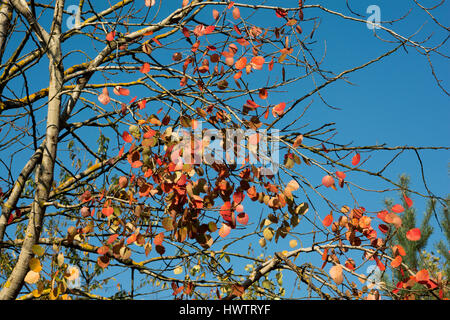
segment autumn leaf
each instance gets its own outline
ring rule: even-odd
[[[259,97],[262,99],[267,99],[268,97],[268,90],[265,88],[261,88],[259,91]]]
[[[418,283],[424,284],[428,283],[429,279],[429,274],[428,270],[424,269],[422,269],[416,273],[415,278]]]
[[[244,69],[247,64],[247,58],[245,57],[241,57],[235,64],[235,68],[238,70]]]
[[[330,268],[329,273],[333,281],[338,285],[342,284],[344,279],[343,276],[343,270],[342,266],[338,264],[339,265],[335,265]]]
[[[129,89],[124,88],[120,86],[116,86],[113,90],[114,93],[119,96],[128,96],[130,93]]]
[[[242,212],[238,214],[236,218],[237,222],[243,225],[247,225],[248,221],[249,221],[249,217],[246,213]]]
[[[332,176],[331,175],[327,175],[322,178],[322,183],[326,188],[330,187],[334,184],[334,180]]]
[[[148,73],[150,70],[150,64],[146,62],[146,63],[143,64],[140,69],[140,72],[146,74],[144,73]]]
[[[355,166],[359,164],[361,158],[359,153],[358,153],[354,155],[352,159],[352,166],[353,164]]]
[[[272,110],[272,115],[275,117],[283,115],[286,105],[283,101],[282,103],[275,105]]]
[[[398,204],[397,204],[392,207],[392,211],[396,213],[400,213],[404,211],[404,209],[402,205]]]
[[[164,240],[164,233],[162,232],[160,233],[154,237],[153,242],[155,245],[156,246],[161,246]]]
[[[391,261],[391,266],[392,268],[396,268],[400,266],[402,262],[402,258],[399,254],[395,259]]]
[[[131,135],[126,131],[124,131],[122,135],[122,139],[127,143],[131,143],[133,139]]]
[[[412,199],[408,197],[404,194],[403,195],[404,199],[406,204],[407,204],[408,208],[412,207],[413,203]]]
[[[232,12],[233,18],[236,20],[240,18],[240,11],[238,7],[234,7],[233,11]]]
[[[231,227],[226,223],[222,223],[222,225],[220,229],[219,230],[219,236],[223,238],[225,238],[230,233],[231,229]]]
[[[106,40],[109,41],[113,41],[115,37],[116,33],[116,31],[113,31],[109,32],[106,36]]]
[[[411,241],[416,241],[420,240],[421,236],[421,230],[418,228],[414,228],[410,230],[406,233],[406,238]]]
[[[105,86],[102,90],[102,95],[101,93],[98,97],[98,101],[104,105],[107,105],[111,100],[109,95],[108,90]]]
[[[213,9],[212,12],[213,18],[214,20],[218,20],[219,16],[219,12],[215,9]]]
[[[331,212],[330,214],[325,217],[322,222],[322,223],[325,227],[329,227],[332,223],[333,221],[333,217]]]
[[[264,57],[260,56],[257,56],[252,58],[250,63],[253,68],[257,70],[261,70],[265,62],[265,61]]]

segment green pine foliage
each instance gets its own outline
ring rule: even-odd
[[[436,212],[437,208],[437,201],[434,199],[429,200],[425,211],[422,215],[420,225],[418,225],[418,215],[413,203],[413,206],[409,207],[404,197],[412,198],[408,191],[410,178],[406,175],[402,175],[399,182],[401,189],[399,196],[401,200],[401,203],[405,210],[398,215],[402,218],[402,226],[396,230],[391,230],[387,238],[387,247],[391,248],[396,245],[400,245],[405,249],[406,255],[402,257],[402,261],[414,272],[424,269],[429,270],[431,278],[437,278],[438,273],[442,271],[442,278],[447,279],[450,272],[450,256],[449,252],[450,240],[450,220],[448,206],[449,202],[447,198],[446,204],[443,208],[439,221],[447,241],[440,240],[435,246],[437,252],[442,258],[434,254],[434,252],[429,252],[425,249],[430,247],[429,241],[431,236],[435,230],[430,224],[430,220]],[[400,267],[393,272],[389,287],[394,288],[398,282],[407,280],[408,276]],[[406,233],[413,228],[419,228],[421,231],[421,238],[417,241],[411,241],[406,238]],[[426,287],[417,283],[412,289],[415,291],[423,292],[423,297],[430,297]],[[399,202],[392,199],[385,199],[385,205],[390,208]],[[409,293],[400,291],[400,295]],[[450,294],[448,291],[444,297],[448,297]],[[437,298],[437,295],[430,295]]]

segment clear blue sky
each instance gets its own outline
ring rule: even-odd
[[[303,121],[312,123],[309,128],[315,128],[324,123],[335,122],[337,134],[334,141],[342,143],[352,142],[356,145],[371,145],[385,143],[390,146],[448,146],[450,130],[448,123],[450,119],[449,98],[436,84],[426,58],[409,47],[407,54],[402,48],[390,56],[360,71],[350,74],[348,78],[354,85],[339,81],[325,88],[321,93],[328,103],[342,110],[333,110],[326,106],[317,95],[307,99],[303,105],[314,102]],[[313,53],[319,60],[326,51],[322,68],[338,73],[377,57],[384,52],[393,48],[395,44],[381,42],[364,23],[345,20],[317,9],[309,9],[305,12],[305,19],[315,16],[320,17],[320,26],[314,37]],[[449,151],[421,151],[420,155],[423,162],[427,185],[438,196],[445,197],[450,191],[448,171]],[[431,32],[435,33],[430,43],[438,43],[445,33],[435,25],[429,16],[415,7],[405,21],[385,26],[405,36],[410,36],[419,29],[423,28],[416,40],[422,39]],[[405,151],[384,173],[397,182],[399,174],[405,173],[411,177],[411,188],[425,194],[417,157],[413,151]],[[388,1],[350,1],[353,10],[361,14],[363,20],[370,15],[366,13],[367,6],[375,4],[380,7],[382,21],[396,19],[407,13],[414,3],[406,0]],[[369,211],[379,211],[382,207],[384,198],[389,197],[398,199],[397,192],[385,193],[357,193],[359,202]],[[311,80],[307,79],[290,87],[289,91],[269,98],[289,102],[295,94],[306,93],[312,86]],[[448,90],[450,67],[446,60],[434,54],[433,65],[444,87]],[[253,18],[263,27],[282,24],[271,10]],[[384,153],[373,157],[363,165],[369,169],[379,168],[395,153]],[[341,190],[336,192],[329,189],[325,194],[342,205],[347,204],[352,206],[351,198]],[[316,1],[330,9],[348,14],[344,1]],[[373,179],[358,176],[356,183],[372,189],[386,186]],[[181,1],[164,1],[159,17],[162,17],[180,5]],[[450,5],[446,2],[436,15],[444,23],[450,21]],[[265,252],[269,254],[289,248],[287,242],[292,238],[288,237],[276,246],[269,247]],[[418,214],[424,211],[426,202],[423,198],[413,197]],[[268,1],[266,5],[296,6],[297,0],[283,1]],[[330,212],[326,205],[317,201],[315,205],[321,218]],[[308,172],[307,176],[319,186],[323,172]],[[254,216],[260,213],[261,207],[248,204],[247,210],[254,211]],[[77,64],[84,61],[80,54],[68,60]],[[109,1],[96,1],[96,6],[103,9],[108,6]],[[304,22],[302,26],[305,34],[311,29],[312,22]],[[203,20],[206,23],[213,23],[209,8]],[[42,88],[42,82],[36,81],[32,89]],[[251,239],[256,250],[260,250],[256,243],[257,237]],[[448,43],[440,50],[449,54]],[[249,11],[241,8],[241,15],[245,17]],[[144,94],[143,90],[134,92],[130,96]],[[287,68],[288,77],[296,71]],[[66,7],[79,1],[67,1]],[[246,251],[247,243],[238,245]],[[379,33],[382,37],[391,40],[385,33]],[[115,147],[117,143],[112,138],[111,145]],[[44,69],[35,69],[36,75]],[[171,298],[165,294],[158,298]],[[357,179],[349,173],[349,179]],[[431,242],[440,238],[437,234]],[[90,44],[80,43],[83,48]],[[274,72],[280,71],[276,65]],[[249,4],[254,1],[242,1]],[[96,82],[101,78],[95,77]],[[94,139],[90,144],[95,145]]]

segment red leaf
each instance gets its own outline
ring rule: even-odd
[[[268,67],[269,71],[272,71],[274,64],[274,58],[272,57],[271,61],[269,63]]]
[[[265,62],[265,61],[264,57],[260,56],[256,56],[251,59],[251,64],[254,69],[261,70],[263,65]]]
[[[108,217],[109,216],[114,212],[114,209],[111,207],[105,207],[103,208],[102,209],[102,213],[106,216]]]
[[[140,69],[140,72],[143,73],[148,73],[150,70],[150,64],[146,62],[147,63],[144,63]]]
[[[122,135],[123,140],[127,143],[131,143],[133,139],[131,135],[126,131],[124,131]]]
[[[283,9],[279,8],[281,9],[278,9],[275,11],[276,15],[278,18],[282,18],[286,16],[287,15],[287,11]]]
[[[219,12],[217,10],[213,9],[212,11],[213,19],[216,20],[219,18]]]
[[[156,246],[161,246],[163,242],[164,238],[164,233],[162,232],[160,233],[154,237],[153,242]]]
[[[392,211],[396,213],[400,213],[404,211],[404,209],[402,205],[398,204],[397,204],[392,207]]]
[[[120,86],[116,86],[113,90],[113,91],[115,94],[120,96],[121,95],[128,96],[130,93],[129,89],[124,88]]]
[[[237,35],[242,35],[242,33],[237,25],[234,25],[234,30],[239,34]],[[239,38],[238,41],[239,43]]]
[[[245,196],[243,192],[235,192],[233,195],[233,200],[235,203],[236,204],[240,204],[243,200]]]
[[[360,162],[360,158],[361,158],[359,153],[357,153],[357,154],[353,156],[352,161],[352,165],[356,166]]]
[[[243,225],[247,225],[248,221],[249,221],[249,217],[246,213],[242,212],[238,214],[236,219],[237,221],[238,222]]]
[[[387,225],[383,224],[380,224],[378,227],[381,232],[385,234],[387,233],[389,229]]]
[[[241,45],[244,46],[248,46],[250,44],[248,40],[247,42],[247,40],[243,38],[239,38],[238,40],[237,38],[237,42]]]
[[[120,235],[116,234],[114,234],[110,236],[107,241],[108,244],[112,244],[118,237]]]
[[[425,269],[421,269],[423,270],[418,271],[415,276],[417,282],[423,284],[424,284],[428,283],[429,279],[429,272]]]
[[[412,199],[408,197],[404,194],[403,196],[406,203],[408,207],[408,208],[412,207],[413,203]]]
[[[145,108],[146,104],[146,100],[144,98],[142,101],[141,99],[138,103],[139,109],[141,110]]]
[[[421,230],[418,228],[414,228],[410,230],[406,233],[406,238],[411,241],[416,241],[420,240],[421,236]]]
[[[152,38],[153,41],[160,46],[162,46],[161,42],[156,38]]]
[[[322,222],[325,227],[329,227],[332,223],[333,221],[333,217],[331,212],[330,214],[325,217]]]
[[[185,27],[183,27],[182,32],[184,36],[188,38],[190,37],[190,33],[188,29]]]
[[[211,33],[215,30],[215,26],[213,25],[209,26],[207,26],[204,31],[205,36],[206,35]]]
[[[144,164],[139,160],[132,162],[131,165],[132,168],[139,168]]]
[[[235,64],[235,68],[238,70],[244,69],[247,64],[247,58],[245,57],[241,57]]]
[[[332,176],[328,175],[327,175],[322,178],[322,183],[326,188],[330,187],[334,184],[334,180]]]
[[[384,264],[379,260],[377,256],[374,256],[374,261],[375,259],[378,268],[382,271],[384,271],[386,268]]]
[[[120,157],[118,158],[122,157],[123,153],[124,153],[124,149],[125,145],[123,146],[122,147],[119,152],[118,156]]]
[[[275,105],[272,110],[272,114],[274,117],[283,115],[284,114],[284,110],[286,106],[286,105],[283,101],[282,103]]]
[[[113,41],[115,37],[116,33],[116,31],[113,31],[109,32],[106,36],[106,40],[109,41]]]
[[[200,41],[197,41],[192,45],[191,50],[192,52],[196,52],[198,50],[200,43]]]
[[[391,267],[395,268],[399,267],[402,262],[402,258],[399,254],[395,259],[391,261]]]
[[[233,18],[236,20],[240,18],[240,11],[238,7],[235,7],[232,12]]]
[[[344,172],[340,171],[336,171],[336,176],[340,179],[344,180],[346,178],[346,174]]]

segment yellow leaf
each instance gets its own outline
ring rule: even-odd
[[[42,269],[41,263],[40,263],[39,259],[35,258],[31,258],[30,263],[29,261],[29,266],[31,270],[37,273],[39,273]]]
[[[34,245],[33,244],[32,251],[35,255],[40,257],[41,256],[44,254],[45,250],[39,245]]]
[[[294,240],[290,240],[289,245],[291,248],[295,248],[297,245],[298,244],[296,240],[292,239]]]
[[[263,235],[266,240],[271,241],[274,235],[274,232],[272,228],[265,228],[263,231]]]
[[[183,272],[183,268],[182,266],[178,266],[173,270],[175,271],[173,271],[175,275],[181,274]]]

